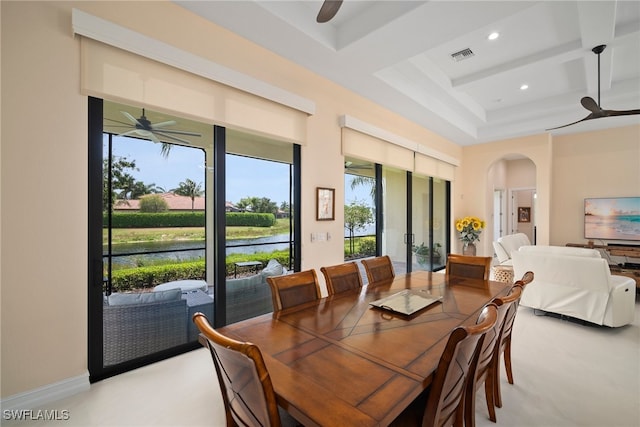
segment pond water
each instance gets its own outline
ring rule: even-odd
[[[202,259],[205,255],[205,241],[170,241],[166,242],[145,242],[113,245],[113,267],[132,267],[150,264],[157,261],[167,260],[184,261]],[[278,235],[251,239],[239,239],[227,241],[227,254],[251,254],[259,252],[271,252],[277,250],[284,250],[289,248],[288,240],[289,234]],[[107,253],[107,247],[103,246],[103,253]],[[286,242],[284,243],[272,243],[274,242]]]

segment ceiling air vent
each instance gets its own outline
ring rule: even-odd
[[[474,54],[471,49],[467,48],[466,48],[462,50],[451,54],[452,59],[457,62],[471,57],[475,55]]]

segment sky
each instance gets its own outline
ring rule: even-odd
[[[590,214],[603,216],[612,215],[640,215],[640,197],[624,197],[620,198],[593,198],[585,200],[585,212],[589,212]]]
[[[205,188],[205,173],[213,173],[212,169],[204,167],[205,158],[203,150],[173,145],[168,157],[164,157],[160,152],[161,145],[148,141],[131,138],[114,138],[114,155],[135,161],[138,170],[130,173],[137,179],[148,185],[152,183],[169,191],[176,188],[188,178]],[[226,200],[235,203],[246,197],[266,197],[279,205],[284,201],[289,201],[289,164],[259,160],[235,155],[227,155]],[[368,189],[362,188],[352,191],[346,183],[347,204],[354,199],[371,203]]]

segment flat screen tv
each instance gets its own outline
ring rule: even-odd
[[[614,198],[586,198],[584,201],[584,237],[588,239],[611,240],[640,241],[640,197],[618,197]]]

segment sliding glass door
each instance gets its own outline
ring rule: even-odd
[[[271,311],[271,296],[264,277],[300,268],[299,204],[300,200],[300,146],[193,121],[157,112],[89,97],[89,224],[88,228],[89,314],[89,373],[92,382],[197,348],[198,331],[191,319],[195,312],[204,312],[215,327]],[[243,284],[256,278],[260,283]]]
[[[436,271],[445,267],[447,254],[450,247],[448,236],[450,235],[449,182],[440,179],[420,175],[390,167],[382,166],[382,193],[383,206],[382,249],[381,254],[390,255],[397,273],[409,272],[419,270]]]
[[[267,277],[282,274],[295,269],[294,261],[295,235],[296,224],[293,210],[295,173],[293,144],[230,130],[226,130],[225,166],[226,170],[225,189],[225,232],[226,240],[225,247],[226,323],[232,323],[273,311],[270,288],[266,281]]]

